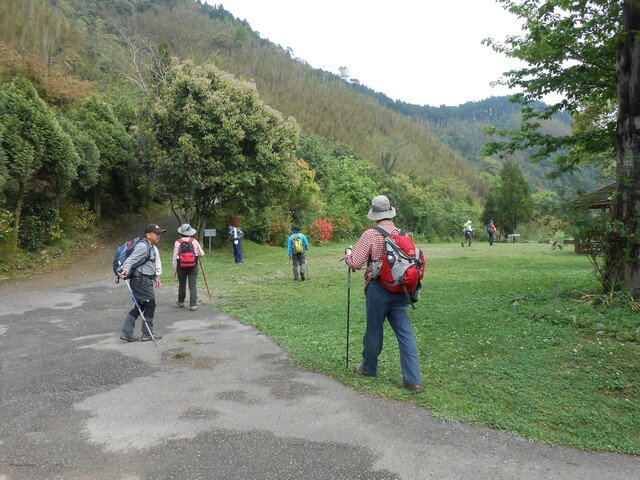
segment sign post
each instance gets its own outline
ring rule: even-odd
[[[216,229],[205,229],[204,232],[204,236],[207,237],[208,237],[208,245],[209,255],[211,252],[211,237],[217,236],[216,235]]]

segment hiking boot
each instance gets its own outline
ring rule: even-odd
[[[125,332],[123,331],[120,336],[120,339],[129,342],[135,342],[140,340],[139,338],[135,336],[131,333]]]
[[[184,301],[182,301],[182,302],[178,300],[177,302],[176,300],[176,306],[179,307],[184,307],[185,305]]]
[[[197,305],[193,305],[189,307],[191,311],[196,311],[197,309]]]
[[[358,365],[354,368],[354,372],[362,376],[374,376],[367,372],[362,365]]]
[[[145,334],[142,335],[141,340],[143,342],[148,341],[152,341],[153,339],[158,340],[162,339],[163,337],[162,335],[157,333],[153,333],[153,337],[152,339],[151,335]]]
[[[301,279],[301,281],[305,281],[305,276],[302,272],[300,275]]]
[[[412,384],[406,383],[402,381],[398,383],[398,387],[401,388],[405,389],[417,394],[423,392],[422,386],[419,384]]]

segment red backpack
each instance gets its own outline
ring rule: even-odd
[[[424,277],[426,264],[424,254],[415,244],[412,238],[401,230],[399,234],[392,235],[379,227],[373,227],[385,237],[385,253],[382,259],[379,279],[384,288],[392,292],[404,292],[414,303],[418,301],[420,296],[421,281]]]
[[[178,263],[181,268],[194,268],[197,264],[197,258],[193,244],[193,238],[181,238],[179,240],[180,244],[178,250]]]

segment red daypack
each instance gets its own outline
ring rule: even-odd
[[[186,238],[188,239],[181,238],[179,240],[180,244],[178,250],[178,263],[181,268],[194,268],[197,264],[197,258],[193,244],[193,238]]]
[[[382,259],[379,280],[383,287],[392,292],[403,292],[411,298],[412,303],[419,301],[419,291],[421,287],[421,281],[424,277],[426,264],[424,254],[415,244],[412,238],[402,231],[398,234],[391,235],[380,227],[373,227],[385,237],[385,253]]]

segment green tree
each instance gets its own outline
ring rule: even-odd
[[[503,167],[500,176],[500,182],[497,201],[499,216],[501,223],[501,230],[507,234],[516,232],[518,224],[527,221],[530,217],[533,211],[533,203],[531,197],[531,190],[520,169],[517,165],[511,162],[507,162]]]
[[[290,210],[293,223],[300,225],[304,225],[309,214],[313,212],[319,212],[321,207],[320,194],[320,187],[315,180],[315,172],[310,168],[308,163],[302,159],[298,159],[296,173],[294,179],[294,186],[290,194]]]
[[[325,201],[324,214],[334,222],[333,236],[338,238],[352,235],[364,229],[370,222],[365,215],[371,205],[371,199],[378,194],[378,186],[372,177],[373,169],[370,163],[366,161],[351,155],[341,155],[337,157],[327,158],[323,190]]]
[[[541,99],[549,93],[561,94],[560,100],[541,111],[525,108],[524,122],[519,132],[512,132],[508,141],[491,143],[489,150],[509,150],[534,148],[538,157],[543,158],[554,152],[565,152],[558,157],[557,163],[561,170],[571,170],[583,160],[594,160],[609,164],[612,157],[616,159],[616,190],[613,196],[613,220],[606,232],[604,290],[610,292],[623,283],[636,295],[640,294],[640,127],[637,123],[640,106],[640,91],[637,87],[640,77],[640,5],[635,0],[584,0],[573,2],[562,0],[498,0],[508,10],[524,20],[524,35],[509,36],[504,44],[486,40],[494,49],[528,63],[526,67],[505,73],[507,84],[524,90],[517,98],[524,103]],[[539,119],[548,118],[563,108],[574,115],[574,128],[571,134],[559,137],[540,133]]]
[[[197,66],[186,62],[175,66],[169,73],[153,108],[153,128],[159,149],[156,164],[160,178],[175,207],[181,210],[188,219],[203,230],[208,218],[222,211],[238,214],[254,209],[260,210],[271,204],[282,203],[288,199],[297,167],[295,153],[295,147],[299,133],[297,124],[294,119],[283,120],[280,114],[263,103],[260,99],[254,85],[240,81],[211,65]]]
[[[59,202],[70,186],[77,173],[79,158],[69,135],[64,132],[51,109],[41,100],[32,84],[27,79],[19,78],[0,87],[0,117],[2,121],[2,136],[0,142],[0,148],[6,156],[6,167],[9,188],[15,189],[13,240],[13,247],[17,247],[20,230],[21,216],[26,196],[30,189],[36,189],[53,198],[55,205],[54,219],[57,219]]]
[[[508,56],[525,62],[527,66],[506,72],[500,81],[521,92],[514,96],[513,101],[525,104],[520,131],[490,129],[490,133],[503,135],[507,140],[488,143],[486,150],[490,153],[502,150],[512,153],[518,150],[530,150],[533,160],[542,160],[556,153],[555,163],[560,172],[571,171],[583,164],[594,161],[609,162],[615,150],[616,110],[616,49],[622,38],[620,20],[622,2],[613,0],[582,0],[575,2],[560,0],[496,0],[509,11],[524,21],[523,33],[507,37],[503,44],[490,39],[484,41],[495,50]],[[544,122],[560,111],[566,111],[573,115],[573,129],[564,135],[558,135],[556,131],[544,131]],[[542,104],[551,93],[556,93],[556,101],[548,105]]]
[[[64,116],[60,116],[59,121],[64,131],[70,135],[79,158],[76,183],[80,190],[84,192],[94,187],[98,183],[100,170],[100,153],[96,145],[87,132],[81,130],[70,120]]]
[[[141,181],[141,177],[136,159],[134,155],[134,145],[124,126],[113,113],[111,106],[96,96],[91,96],[73,113],[72,118],[77,126],[88,135],[98,149],[100,157],[98,181],[93,188],[93,205],[97,222],[102,218],[105,196],[113,213],[131,212],[135,210],[138,187]]]
[[[482,215],[482,220],[485,227],[488,224],[490,220],[493,220],[495,225],[498,230],[502,230],[502,222],[499,214],[498,199],[498,190],[497,186],[492,186],[488,192],[485,198],[483,214]]]

